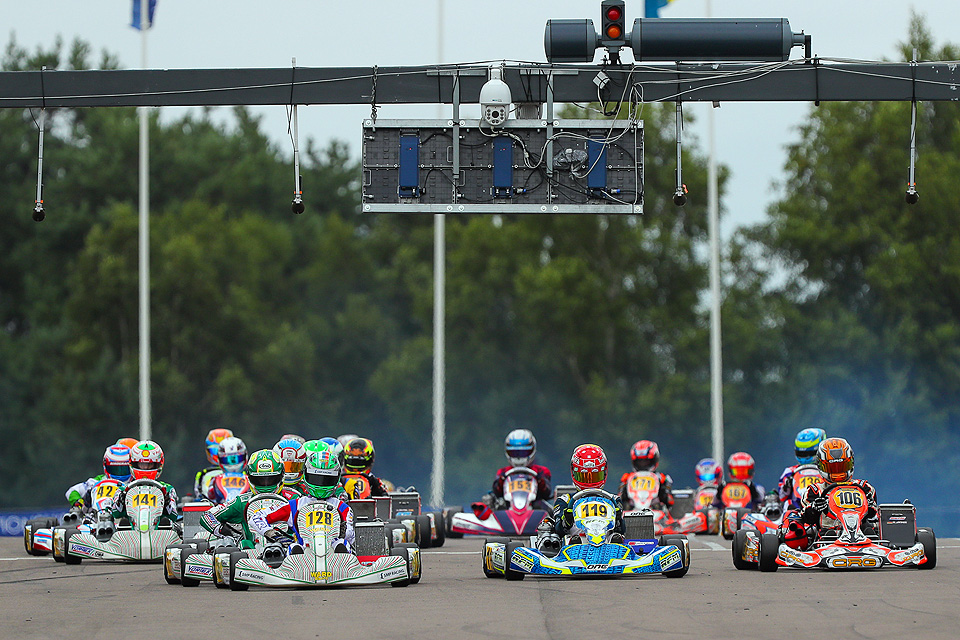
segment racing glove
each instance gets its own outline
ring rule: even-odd
[[[284,537],[281,532],[274,528],[272,528],[267,530],[263,533],[263,537],[268,541],[272,543],[278,542]]]
[[[828,509],[828,505],[827,498],[822,495],[811,502],[811,507],[815,510],[821,513],[825,513]]]

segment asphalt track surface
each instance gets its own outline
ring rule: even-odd
[[[128,564],[86,561],[80,566],[66,566],[47,557],[27,557],[20,538],[0,538],[0,639],[79,639],[156,638],[227,639],[256,638],[419,639],[476,638],[591,639],[650,638],[744,639],[960,638],[960,539],[938,539],[938,566],[935,570],[891,569],[856,572],[783,570],[766,574],[734,570],[728,542],[714,536],[692,538],[692,566],[681,580],[654,576],[606,579],[541,579],[528,577],[521,582],[487,579],[480,570],[479,539],[451,540],[442,548],[423,552],[423,580],[406,588],[376,587],[301,590],[254,588],[242,593],[215,589],[210,582],[190,589],[164,583],[160,564]]]

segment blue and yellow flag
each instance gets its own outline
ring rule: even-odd
[[[132,0],[133,4],[132,21],[131,26],[137,30],[141,30],[141,0]],[[152,27],[157,0],[148,0],[148,13],[146,23],[146,29]],[[649,0],[648,1],[648,9],[649,7]]]
[[[659,18],[659,10],[675,0],[645,0],[646,3],[645,18]]]

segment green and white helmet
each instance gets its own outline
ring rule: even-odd
[[[275,493],[283,479],[284,473],[284,466],[280,459],[274,451],[263,449],[255,452],[250,458],[245,468],[246,474],[255,493]]]
[[[325,443],[321,443],[324,448],[308,453],[304,474],[304,483],[309,494],[314,497],[321,499],[329,498],[335,495],[340,482],[342,471],[342,465],[338,455]]]

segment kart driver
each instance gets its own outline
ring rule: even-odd
[[[752,511],[757,509],[763,502],[764,493],[762,487],[754,482],[755,460],[750,454],[743,452],[735,452],[728,458],[727,465],[729,480],[721,479],[719,483],[717,493],[712,505],[722,509],[726,506],[723,501],[724,488],[729,484],[740,483],[747,486],[751,494],[749,502],[744,506]]]
[[[178,511],[178,496],[173,486],[158,480],[163,468],[164,458],[163,451],[157,443],[151,440],[139,441],[130,452],[131,481],[146,479],[154,480],[160,484],[164,495],[164,510],[163,515],[172,521],[178,521],[182,518]],[[123,487],[114,499],[113,514],[114,519],[127,517],[125,500],[127,488]]]
[[[550,470],[544,466],[532,463],[536,453],[536,439],[531,431],[526,429],[517,429],[510,432],[505,439],[505,454],[511,464],[498,470],[491,491],[483,497],[482,501],[493,507],[495,503],[504,499],[504,480],[508,471],[517,467],[527,467],[536,474],[537,484],[537,500],[530,505],[535,509],[549,510],[544,501],[553,498],[552,480]]]
[[[216,536],[221,537],[233,535],[239,527],[242,532],[242,538],[239,543],[239,549],[249,549],[254,547],[254,537],[248,525],[246,515],[246,507],[251,498],[258,494],[277,493],[282,481],[285,476],[283,463],[273,450],[259,450],[251,456],[246,466],[245,471],[254,492],[240,494],[228,503],[210,509],[202,514],[200,523],[202,527]]]
[[[723,472],[722,467],[714,458],[703,458],[695,466],[695,474],[698,484],[698,488],[707,485],[718,485],[723,479]]]
[[[216,504],[220,504],[230,500],[235,495],[248,492],[250,488],[249,483],[243,474],[248,455],[245,443],[239,438],[231,436],[221,441],[218,446],[217,453],[217,458],[222,473],[214,477],[208,493],[204,496]]]
[[[582,444],[574,450],[571,460],[571,473],[572,481],[579,491],[590,489],[602,490],[606,478],[607,460],[602,448],[593,444]],[[574,516],[572,506],[580,492],[576,494],[560,496],[556,498],[552,516],[546,516],[538,529],[545,529],[552,526],[553,532],[562,539],[569,533],[574,523]],[[621,545],[624,541],[625,527],[622,516],[623,512],[620,497],[603,492],[616,505],[616,523],[610,541]],[[571,539],[570,544],[578,544],[581,540],[576,536]]]
[[[122,483],[129,481],[130,477],[130,450],[127,446],[116,444],[109,447],[105,450],[103,460],[103,474],[90,478],[69,488],[65,494],[68,501],[71,506],[70,513],[75,513],[79,515],[89,513],[92,508],[93,502],[91,494],[92,489],[101,481],[105,479],[114,479]]]
[[[798,464],[786,467],[782,473],[778,483],[778,495],[781,502],[788,504],[783,505],[788,509],[800,509],[802,505],[793,494],[793,476],[799,465],[816,464],[819,444],[827,438],[824,429],[814,428],[807,428],[799,432],[795,439],[795,453]]]
[[[364,438],[356,438],[348,442],[344,450],[344,466],[346,475],[362,476],[369,488],[369,492],[364,490],[362,482],[346,483],[352,485],[354,495],[350,498],[361,498],[387,496],[388,492],[378,477],[372,474],[372,467],[375,457],[375,450],[371,440]]]
[[[194,497],[199,500],[209,495],[215,478],[223,473],[217,457],[220,442],[234,435],[230,429],[218,428],[208,432],[205,442],[207,459],[211,466],[204,467],[196,474],[193,492]]]
[[[674,498],[672,492],[672,479],[668,474],[656,472],[660,459],[659,447],[656,442],[645,440],[640,440],[633,445],[630,452],[632,464],[634,471],[628,471],[621,476],[620,485],[618,493],[623,503],[630,508],[635,508],[628,495],[628,482],[633,473],[639,471],[647,471],[657,475],[659,482],[658,498],[651,504],[651,508],[668,510],[674,505]]]
[[[875,488],[864,480],[852,479],[854,467],[854,454],[848,442],[842,438],[828,438],[821,442],[817,451],[817,465],[824,478],[824,484],[814,484],[808,488],[803,500],[805,505],[801,511],[799,519],[803,524],[812,526],[814,530],[804,528],[810,543],[825,532],[839,528],[839,522],[828,515],[828,495],[837,485],[850,484],[858,486],[865,493],[868,506],[861,524],[863,532],[868,535],[876,534],[876,520],[879,513]],[[796,528],[793,521],[791,525],[791,531]]]
[[[311,504],[322,502],[337,509],[340,516],[340,535],[333,541],[334,551],[341,553],[353,553],[355,538],[353,511],[346,501],[348,496],[340,484],[342,468],[338,455],[325,443],[321,443],[323,448],[308,455],[304,473],[304,482],[308,495],[290,500],[288,504],[268,513],[259,512],[252,517],[251,525],[256,532],[271,542],[282,541],[285,535],[281,530],[270,525],[284,522],[290,527],[295,527],[298,511]],[[294,529],[299,545],[304,544],[300,534]],[[289,552],[295,551],[295,545],[291,545]]]

